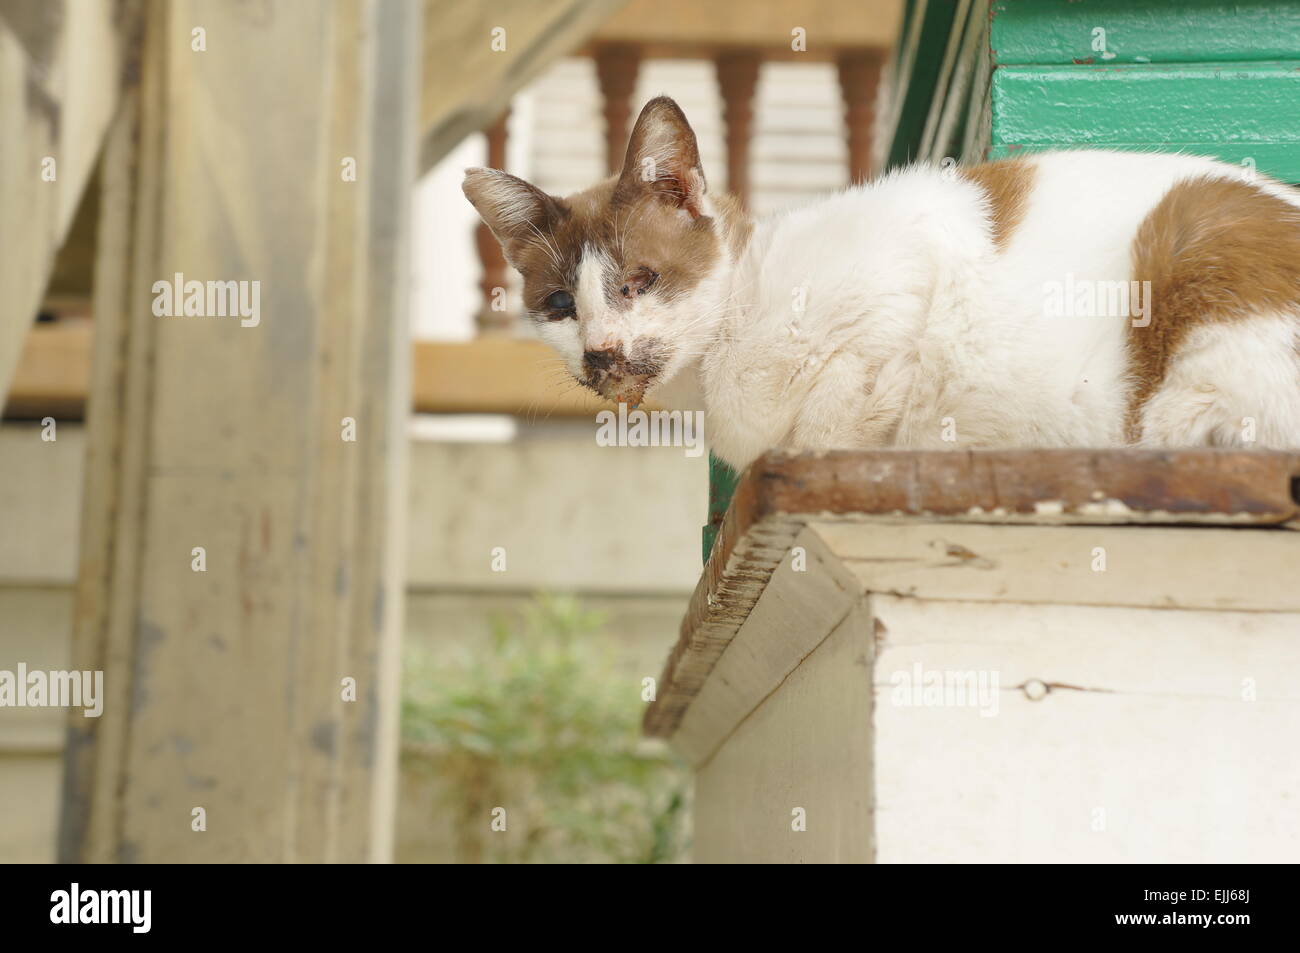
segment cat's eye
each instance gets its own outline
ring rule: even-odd
[[[625,298],[642,295],[649,291],[659,277],[659,274],[649,267],[641,266],[628,276],[620,288],[620,294]]]
[[[569,312],[573,310],[575,303],[573,296],[568,291],[556,291],[547,297],[545,305],[548,309],[554,312]],[[568,315],[559,315],[560,318]]]

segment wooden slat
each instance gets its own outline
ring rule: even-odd
[[[790,49],[792,28],[801,27],[807,32],[807,54],[814,54],[819,48],[887,46],[895,39],[902,16],[902,0],[873,0],[869,4],[856,0],[783,0],[779,3],[754,3],[749,0],[701,3],[696,0],[632,0],[600,26],[595,37],[601,40],[659,44],[704,43]]]
[[[82,0],[76,4],[51,2],[0,5],[0,290],[0,393],[7,391],[26,335],[36,314],[58,251],[72,222],[110,120],[117,107],[139,17],[139,0]],[[53,160],[53,179],[45,178],[46,160]]]
[[[495,413],[544,418],[551,415],[590,416],[601,410],[616,407],[576,383],[550,347],[536,340],[500,337],[463,342],[416,342],[413,360],[414,410],[425,413]]]
[[[1296,523],[1300,510],[1295,495],[1300,475],[1300,454],[1275,451],[1167,450],[874,451],[815,454],[768,453],[743,474],[659,682],[657,698],[647,710],[643,726],[649,735],[668,737],[674,733],[691,701],[759,600],[802,528],[812,521],[895,521],[908,517],[937,521],[998,524],[1275,526]]]
[[[36,419],[49,415],[61,420],[83,418],[91,361],[91,324],[84,320],[63,320],[44,325],[38,325],[27,335],[4,410],[5,417]]]
[[[823,638],[842,621],[862,594],[857,582],[811,528],[806,528],[791,541],[790,552],[801,550],[800,560],[784,557],[766,582],[745,623],[764,631],[781,633],[779,639],[747,640],[715,657],[702,639],[717,639],[716,646],[732,646],[731,619],[718,619],[697,633],[697,650],[684,658],[674,673],[673,691],[690,699],[689,709],[682,712],[681,721],[673,736],[673,747],[687,760],[698,765],[709,758],[734,728],[765,698],[780,686],[817,647]],[[738,585],[757,584],[759,580],[745,580]]]
[[[1131,0],[996,0],[993,7],[992,40],[998,64],[1145,63],[1172,63],[1275,60],[1293,57],[1300,46],[1300,4],[1275,0],[1179,0],[1175,3],[1135,3]],[[1105,29],[1107,60],[1093,49],[1094,29]]]
[[[911,598],[950,601],[1149,607],[1207,611],[1300,612],[1300,588],[1295,585],[1294,572],[1273,572],[1270,567],[1300,566],[1300,536],[1287,532],[1252,532],[1246,560],[1239,545],[1228,545],[1244,535],[1208,527],[997,526],[904,520],[876,524],[815,522],[808,526],[861,591],[898,593]]]
[[[1009,155],[1023,149],[1077,147],[1176,152],[1213,156],[1232,163],[1252,159],[1255,169],[1286,182],[1300,182],[1300,127],[1294,119],[1300,112],[1300,59],[1281,62],[1104,66],[1000,67],[994,72],[992,84],[992,143],[994,155]]]
[[[491,4],[475,0],[425,0],[421,126],[423,133],[419,169],[426,172],[466,136],[486,128],[500,116],[514,94],[541,73],[550,63],[580,46],[626,0],[495,0]]]
[[[535,340],[502,337],[462,342],[416,341],[412,348],[412,410],[421,413],[486,413],[520,415],[536,420],[554,416],[589,416],[614,406],[575,384],[549,347]],[[50,415],[62,420],[83,419],[89,374],[93,321],[64,320],[34,326],[28,335],[5,407],[6,418],[36,419]],[[657,406],[648,401],[646,410]]]

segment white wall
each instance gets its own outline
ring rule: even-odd
[[[496,444],[414,440],[411,450],[406,646],[436,653],[467,650],[486,637],[492,616],[517,611],[538,590],[576,591],[586,606],[606,614],[615,663],[632,677],[659,676],[700,568],[700,529],[706,515],[707,465],[705,457],[687,458],[679,448],[604,448],[596,446],[590,420],[517,423],[514,439]],[[0,669],[14,670],[20,660],[33,669],[65,669],[69,662],[85,432],[79,425],[61,424],[56,442],[41,441],[39,425],[0,424]],[[0,863],[49,861],[54,858],[65,714],[61,709],[0,709]],[[429,859],[427,839],[420,827],[428,818],[428,805],[402,805],[398,855]],[[491,550],[506,548],[507,571],[492,572]],[[407,785],[408,797],[427,797],[427,788]]]

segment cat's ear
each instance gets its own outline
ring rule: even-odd
[[[498,170],[481,168],[471,168],[466,170],[462,186],[464,193],[502,246],[507,261],[515,266],[519,250],[524,244],[552,226],[560,211],[558,200],[520,178]]]
[[[619,195],[634,198],[639,193],[653,193],[656,197],[688,212],[693,219],[702,214],[706,185],[694,132],[681,109],[671,98],[661,96],[649,101],[642,110],[633,129],[617,188]]]

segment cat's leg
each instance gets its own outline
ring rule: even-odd
[[[1270,314],[1204,325],[1189,334],[1170,363],[1164,382],[1146,402],[1141,411],[1139,445],[1150,447],[1214,446],[1219,447],[1300,449],[1300,311],[1293,315]]]

